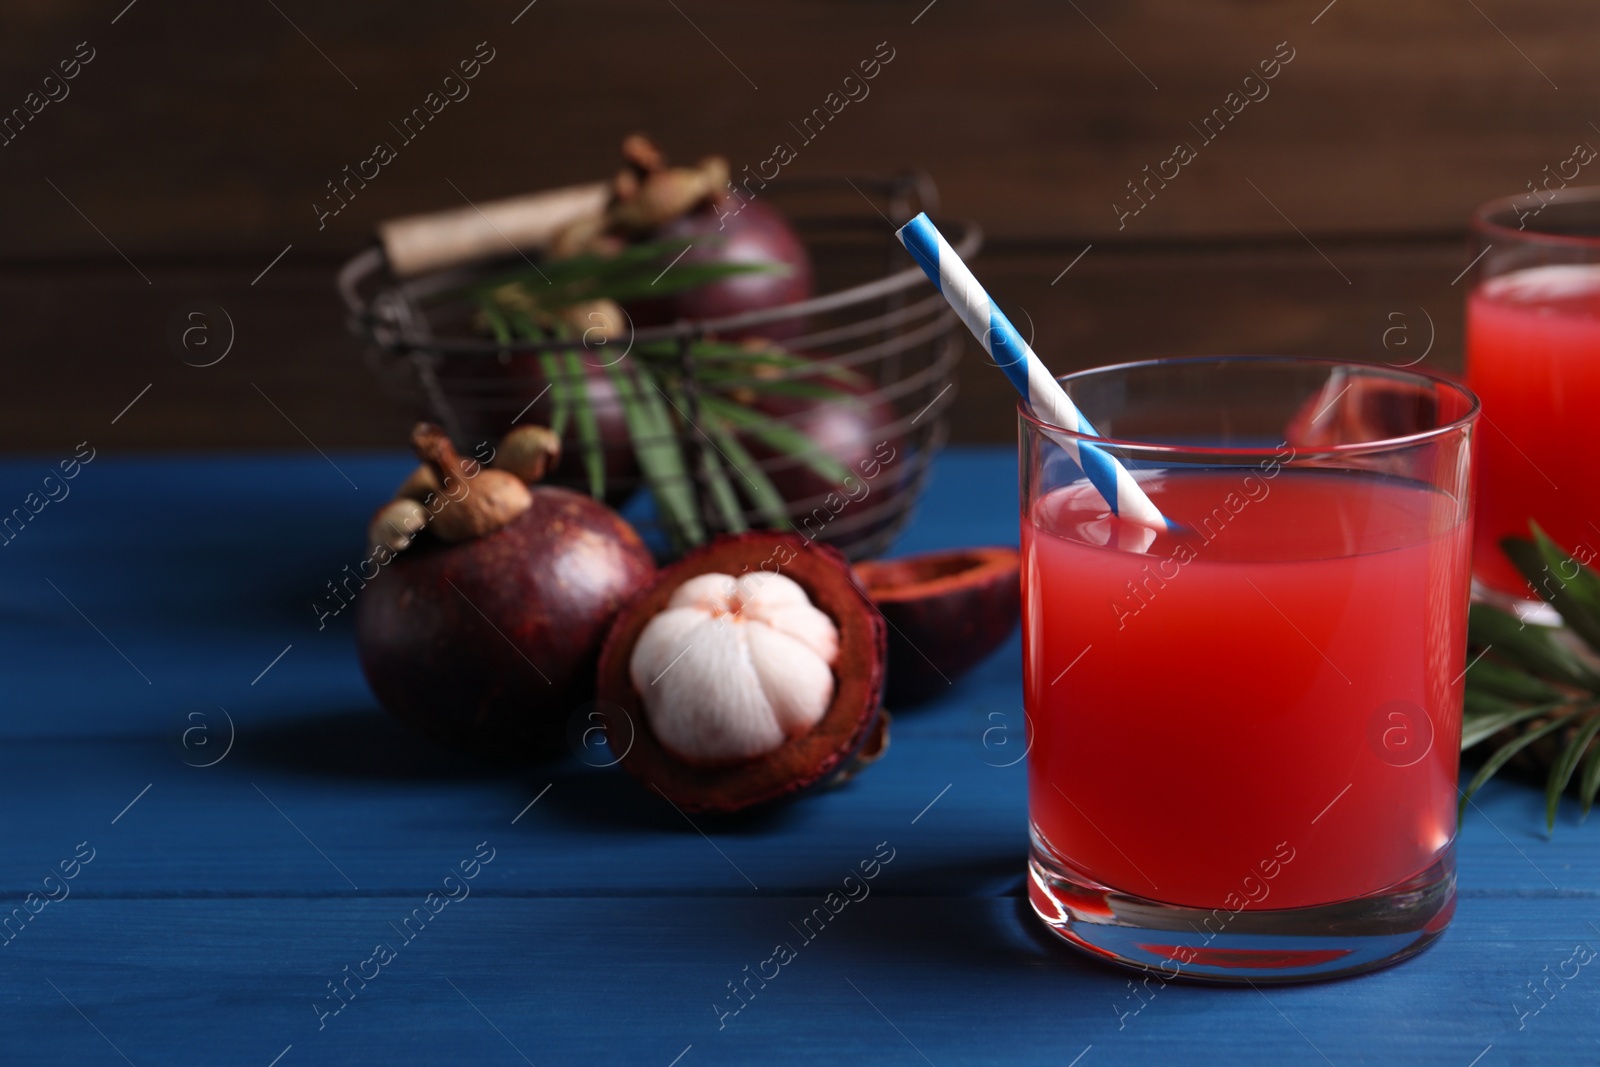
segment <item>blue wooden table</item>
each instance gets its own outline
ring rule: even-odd
[[[1600,1059],[1600,958],[1600,871],[1600,824],[1580,825],[1571,805],[1547,840],[1539,791],[1517,782],[1491,784],[1462,829],[1460,910],[1442,942],[1412,962],[1359,979],[1263,991],[1172,984],[1137,997],[1128,977],[1043,940],[1021,897],[1025,836],[1018,642],[1014,641],[935,705],[897,717],[889,755],[848,786],[749,822],[695,824],[603,763],[604,753],[521,774],[490,773],[419,743],[376,710],[356,666],[348,611],[320,631],[312,604],[361,554],[365,518],[410,466],[402,455],[185,460],[99,456],[0,549],[0,815],[3,819],[0,1064],[523,1064],[927,1063],[940,1064],[1438,1063],[1458,1067]],[[1014,458],[1008,451],[951,450],[899,551],[1015,540]],[[0,463],[0,514],[23,504],[54,458]],[[801,922],[866,859],[880,874],[824,927]]]

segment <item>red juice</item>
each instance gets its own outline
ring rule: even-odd
[[[1467,326],[1468,385],[1480,396],[1483,408],[1478,455],[1478,504],[1474,564],[1478,578],[1495,589],[1517,596],[1530,596],[1527,584],[1497,546],[1505,535],[1527,537],[1530,517],[1569,550],[1600,541],[1600,463],[1596,463],[1596,411],[1600,404],[1600,265],[1559,265],[1531,268],[1490,278],[1469,296]]]
[[[1040,848],[1095,884],[1165,903],[1235,910],[1315,906],[1372,894],[1421,872],[1442,855],[1454,835],[1469,549],[1464,507],[1440,491],[1380,474],[1277,468],[1257,469],[1169,472],[1140,480],[1163,513],[1190,528],[1184,534],[1151,534],[1108,516],[1099,497],[1082,481],[1048,493],[1022,523],[1026,700],[1030,719],[1030,810]]]

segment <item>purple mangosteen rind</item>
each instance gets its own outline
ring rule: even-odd
[[[876,536],[903,515],[902,495],[911,485],[906,439],[898,432],[890,432],[900,420],[892,404],[874,395],[876,386],[828,383],[840,391],[837,397],[802,397],[773,393],[758,396],[751,407],[812,441],[814,454],[825,455],[846,469],[850,477],[867,486],[869,495],[855,501],[851,485],[835,483],[811,466],[804,456],[785,455],[752,433],[742,432],[739,438],[789,506],[796,526],[845,551]]]
[[[569,715],[594,697],[594,664],[615,611],[655,573],[651,555],[635,530],[609,509],[577,493],[553,487],[533,487],[531,506],[501,529],[482,537],[449,545],[426,534],[394,558],[359,594],[356,601],[357,648],[364,675],[382,707],[438,744],[499,762],[528,763],[561,750]]]
[[[658,228],[647,239],[654,241],[684,240],[694,242],[679,262],[684,265],[731,263],[769,265],[780,269],[734,275],[655,299],[632,301],[625,305],[635,325],[641,327],[683,321],[708,322],[801,302],[814,295],[814,272],[806,246],[777,209],[761,200],[735,204],[725,200],[708,204]],[[754,336],[780,341],[800,335],[805,329],[804,317],[791,317],[742,330],[720,332],[718,336],[731,340]]]
[[[885,702],[892,707],[915,706],[948,691],[950,684],[988,657],[1008,639],[1021,619],[1020,556],[1014,547],[989,547],[930,553],[896,560],[860,562],[856,571],[891,628]]]
[[[455,416],[463,439],[471,450],[498,439],[516,418],[516,425],[549,425],[553,408],[553,392],[538,353],[503,353],[500,358],[475,354],[451,354],[444,356],[436,372],[440,387]],[[640,470],[628,431],[623,405],[607,370],[586,350],[578,351],[583,361],[582,385],[595,415],[606,477],[606,502],[614,507],[622,504],[639,484]],[[575,423],[566,428],[562,437],[562,460],[540,483],[586,493],[590,483],[583,459],[586,446]]]

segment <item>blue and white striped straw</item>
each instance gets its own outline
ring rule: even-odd
[[[920,213],[897,231],[897,237],[996,363],[1004,371],[1035,416],[1055,426],[1090,436],[1100,436],[1082,415],[1053,376],[924,213]],[[1159,511],[1128,471],[1099,445],[1045,430],[1076,462],[1115,515],[1155,529],[1177,529]]]

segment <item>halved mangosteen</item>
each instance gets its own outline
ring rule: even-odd
[[[1009,637],[1020,617],[1020,557],[1016,548],[981,547],[859,563],[855,569],[876,605],[891,625],[888,644],[888,674],[884,700],[891,706],[913,705],[931,699],[988,656]]]
[[[754,532],[721,537],[667,567],[620,611],[602,651],[599,669],[599,706],[609,743],[627,771],[686,811],[734,811],[791,796],[815,784],[832,781],[876,757],[886,746],[886,718],[880,702],[886,655],[886,627],[841,553],[791,534]]]

